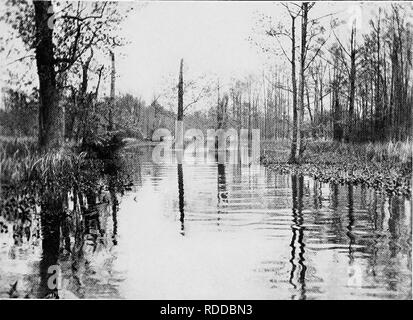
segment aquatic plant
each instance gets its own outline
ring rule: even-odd
[[[372,143],[362,144],[350,144],[327,141],[309,141],[307,147],[298,164],[288,164],[288,150],[278,143],[270,145],[270,148],[263,148],[261,158],[263,164],[276,171],[286,173],[306,174],[324,182],[361,184],[393,194],[400,194],[410,197],[412,174],[412,146],[410,140],[402,142]]]

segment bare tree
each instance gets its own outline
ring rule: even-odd
[[[291,163],[297,162],[297,147],[299,144],[299,134],[298,136],[299,121],[297,105],[297,91],[296,68],[296,20],[300,13],[301,8],[296,9],[295,11],[287,4],[282,4],[288,12],[290,18],[291,24],[291,30],[289,31],[281,25],[278,26],[278,29],[272,29],[266,32],[267,34],[275,38],[284,55],[291,65],[291,73],[292,95],[293,123],[292,139],[290,156],[289,161]],[[287,37],[291,42],[291,55],[289,56],[284,48],[280,39],[282,37]]]

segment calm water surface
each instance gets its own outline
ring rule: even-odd
[[[133,173],[133,188],[117,199],[118,203],[108,196],[98,204],[98,215],[92,215],[75,222],[72,217],[58,229],[43,222],[35,213],[30,221],[10,221],[0,216],[0,297],[9,297],[11,285],[17,283],[15,296],[32,298],[44,296],[48,277],[47,267],[56,263],[62,268],[62,285],[58,293],[60,298],[214,299],[411,299],[411,202],[403,198],[387,196],[373,190],[357,186],[320,183],[308,177],[277,174],[261,166],[226,166],[215,163],[153,164],[147,150],[125,152],[124,156]]]

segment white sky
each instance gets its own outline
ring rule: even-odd
[[[210,77],[220,78],[220,82],[227,82],[232,76],[241,77],[251,74],[262,74],[263,63],[269,63],[268,58],[248,37],[257,38],[256,27],[258,18],[262,13],[272,16],[275,22],[284,21],[289,25],[289,21],[283,10],[273,2],[248,1],[242,2],[195,2],[190,1],[180,2],[170,1],[150,3],[145,7],[133,13],[124,24],[124,35],[132,42],[121,51],[127,55],[118,61],[117,66],[119,75],[118,86],[119,90],[142,95],[145,99],[149,100],[159,86],[165,83],[164,77],[172,77],[177,78],[180,58],[184,58],[186,73],[191,79],[193,75],[206,74]],[[362,11],[356,11],[360,3],[339,2],[329,3],[318,3],[312,12],[314,17],[336,12],[341,12],[340,17],[347,18]],[[272,56],[271,63],[275,60]]]
[[[187,73],[195,75],[206,74],[224,79],[228,79],[231,75],[240,76],[254,71],[261,67],[263,57],[257,54],[259,50],[248,41],[254,22],[253,16],[257,6],[250,3],[218,3],[210,2],[202,3],[184,2],[176,3],[156,2],[149,5],[131,16],[125,24],[125,33],[132,44],[123,50],[128,56],[118,63],[119,77],[119,87],[125,90],[140,93],[147,97],[152,94],[152,90],[163,83],[163,78],[171,75],[177,78],[180,58],[184,58]],[[263,5],[268,7],[269,3]]]
[[[168,80],[177,79],[180,57],[184,58],[186,79],[205,74],[212,79],[220,79],[220,83],[225,83],[232,77],[241,78],[249,74],[261,75],[264,63],[275,64],[277,58],[264,54],[249,38],[258,39],[257,28],[257,19],[263,14],[270,15],[275,23],[281,22],[289,26],[289,19],[285,14],[285,10],[275,3],[254,1],[232,2],[222,1],[214,2],[186,1],[182,2],[162,1],[138,5],[121,27],[121,35],[127,38],[131,43],[117,51],[117,92],[128,93],[142,96],[148,102]],[[358,2],[319,2],[311,12],[310,17],[317,17],[339,11],[339,17],[348,20],[355,15],[362,21],[361,29],[367,30],[365,27],[373,9],[378,7],[376,2],[362,5]],[[5,63],[4,59],[0,59],[0,87],[6,80],[2,67]],[[109,91],[109,84],[104,84],[102,92]],[[347,37],[345,26],[343,35]],[[327,25],[330,18],[326,18]]]

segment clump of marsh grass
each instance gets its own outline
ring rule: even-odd
[[[35,138],[31,137],[16,138],[0,136],[0,158],[11,157],[11,156],[16,157],[25,157],[30,155],[36,153],[37,146],[37,142]]]
[[[13,156],[0,159],[2,184],[14,189],[22,191],[22,188],[35,193],[48,192],[68,192],[74,188],[80,191],[90,188],[94,186],[94,182],[102,169],[102,163],[98,160],[87,159],[86,153],[76,154],[69,150],[61,149],[61,150],[48,152],[41,155],[34,154],[30,154],[24,157]]]
[[[104,166],[100,160],[88,158],[86,153],[77,154],[69,150],[62,149],[45,153],[40,155],[34,154],[24,157],[10,157],[1,159],[1,180],[0,213],[6,220],[11,221],[30,219],[33,213],[41,213],[49,219],[53,216],[59,219],[70,215],[77,219],[85,213],[86,208],[93,206],[95,202],[83,201],[89,197],[96,197],[100,189],[101,178]],[[73,209],[69,210],[69,202],[73,204]]]
[[[2,194],[0,204],[8,199],[13,199],[18,201],[28,195],[35,200],[37,204],[41,205],[42,201],[56,198],[66,202],[69,194],[75,202],[82,203],[84,197],[91,199],[104,188],[110,188],[116,192],[124,190],[127,186],[126,181],[130,178],[123,171],[116,153],[122,145],[117,136],[93,141],[86,146],[65,146],[60,149],[42,153],[36,152],[35,141],[14,139],[2,140],[0,159],[0,190]]]

